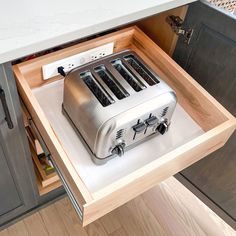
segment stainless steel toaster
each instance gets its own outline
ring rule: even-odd
[[[133,51],[127,50],[91,62],[74,69],[67,74],[64,81],[64,95],[62,107],[64,113],[68,118],[91,152],[93,160],[96,164],[101,164],[105,163],[110,159],[116,156],[122,156],[127,150],[157,134],[163,134],[167,131],[170,124],[171,118],[176,105],[176,96],[174,91],[154,73],[138,55]]]

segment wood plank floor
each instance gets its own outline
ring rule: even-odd
[[[6,229],[0,232],[0,236],[92,236],[182,236],[235,236],[236,232],[180,183],[175,178],[171,177],[156,187],[124,205],[84,228],[81,227],[77,216],[67,197],[66,197],[47,207],[20,221]]]

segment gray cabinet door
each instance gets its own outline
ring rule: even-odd
[[[20,206],[21,206],[21,199],[19,195],[17,190],[17,186],[15,184],[6,160],[6,156],[3,152],[2,145],[0,145],[0,217],[5,214],[9,212],[13,209],[15,209]]]
[[[197,2],[190,5],[185,21],[185,27],[190,27],[194,29],[194,33],[190,45],[186,45],[181,37],[179,38],[173,57],[185,70],[225,107],[236,117],[236,16],[220,10],[216,10],[209,5],[201,2]],[[228,216],[235,222],[236,218],[236,132],[223,148],[217,151],[200,161],[181,172],[182,176],[190,182],[204,194]]]
[[[4,102],[1,98],[0,105],[0,226],[4,223],[22,214],[36,205],[37,201],[36,183],[33,168],[23,124],[19,103],[19,99],[17,93],[14,79],[12,73],[10,64],[3,65],[0,65],[0,87],[4,93],[7,107],[13,126],[9,128],[12,125],[7,124],[6,119],[7,114],[6,105],[4,108]]]

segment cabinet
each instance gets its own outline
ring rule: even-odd
[[[191,41],[189,45],[184,44],[182,39],[179,38],[173,57],[185,70],[213,96],[227,108],[234,115],[236,115],[236,28],[236,16],[214,7],[206,3],[198,2],[190,5],[185,21],[184,27],[189,27],[194,29],[194,33]],[[226,146],[186,169],[182,171],[179,177],[183,181],[223,218],[236,228],[236,173],[235,169],[236,165],[236,135],[234,134]]]
[[[1,175],[0,182],[0,190],[1,188],[0,195],[1,207],[0,212],[0,216],[1,216],[15,209],[21,205],[21,200],[17,190],[17,186],[15,185],[14,180],[11,174],[11,172],[8,166],[6,161],[6,157],[3,152],[2,145],[0,147],[0,171]],[[1,144],[3,143],[2,141]]]
[[[151,188],[165,179],[173,175],[209,154],[223,146],[235,129],[236,121],[234,117],[210,95],[150,39],[136,27],[132,27],[93,39],[13,66],[19,94],[23,102],[24,126],[21,119],[18,100],[12,75],[8,76],[13,88],[11,94],[15,96],[12,100],[17,102],[14,109],[17,111],[19,127],[16,137],[20,133],[24,154],[21,158],[21,165],[12,164],[24,178],[28,178],[28,182],[18,178],[16,182],[20,180],[21,186],[15,185],[16,193],[20,196],[28,192],[31,197],[35,195],[36,203],[33,199],[25,201],[33,203],[27,207],[23,208],[22,212],[37,205],[39,201],[45,197],[47,193],[51,194],[53,190],[57,190],[61,183],[57,181],[59,176],[73,204],[81,218],[82,225],[87,225],[102,216]],[[99,171],[89,162],[90,158],[80,141],[76,142],[76,156],[71,155],[71,149],[66,140],[70,140],[71,136],[67,136],[70,127],[63,127],[60,122],[55,122],[54,117],[59,121],[61,108],[60,97],[58,105],[53,107],[54,111],[52,117],[46,112],[50,111],[44,104],[49,105],[56,99],[53,95],[43,104],[44,94],[44,92],[63,80],[58,76],[47,81],[42,80],[41,66],[110,42],[114,42],[114,53],[126,49],[131,49],[138,53],[151,68],[176,91],[178,99],[180,121],[184,116],[189,123],[182,122],[175,126],[177,132],[170,133],[171,146],[160,153],[156,150],[155,142],[144,151],[138,148],[133,157],[141,159],[143,154],[146,161],[139,165],[130,162],[125,171],[120,171],[121,175],[114,174],[117,169],[108,176],[101,181],[99,173],[107,172],[108,165]],[[31,156],[35,158],[34,150],[30,153],[26,134],[30,137],[40,143],[41,148],[57,170],[58,175],[45,176],[36,161],[37,180],[33,168]],[[48,188],[41,187],[48,182],[54,183]],[[15,173],[9,173],[9,184]],[[11,72],[3,67],[3,78],[5,78],[5,71]],[[18,198],[15,194],[14,203],[18,204]],[[5,156],[5,160],[10,161],[11,157]],[[171,53],[173,49],[173,44],[168,51]],[[188,132],[192,134],[182,139]],[[6,127],[6,122],[3,122],[6,130],[10,132]],[[86,165],[91,167],[88,173]],[[16,122],[11,110],[12,119]],[[9,139],[6,135],[3,142]],[[182,129],[187,130],[183,135]],[[59,123],[59,128],[54,126]],[[89,182],[93,178],[94,183]],[[18,156],[21,151],[17,150]],[[18,148],[11,148],[15,151]],[[62,127],[63,132],[59,132]]]
[[[36,205],[37,201],[36,196],[36,192],[34,186],[34,176],[32,173],[32,166],[24,130],[19,107],[19,102],[14,79],[11,70],[10,64],[0,65],[0,86],[1,92],[0,113],[0,225],[20,215]],[[12,121],[12,125],[6,123],[6,116]]]

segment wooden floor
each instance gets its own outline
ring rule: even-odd
[[[83,229],[80,225],[76,214],[71,205],[68,198],[64,198],[51,205],[20,221],[6,229],[0,232],[0,236],[63,236],[67,235],[72,236],[147,236],[213,236],[236,235],[236,232],[214,213],[173,177],[171,177],[156,187],[133,200],[93,223]]]

